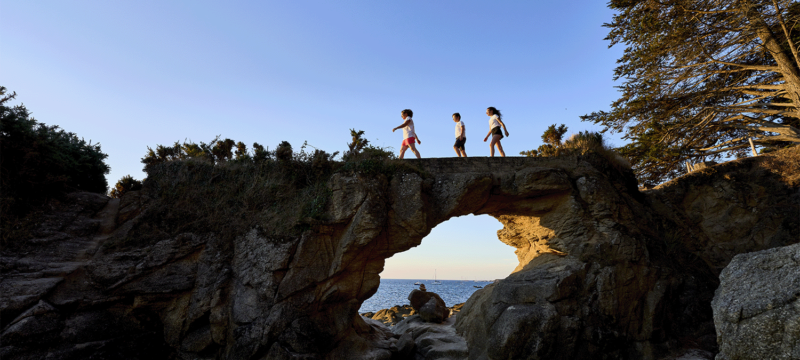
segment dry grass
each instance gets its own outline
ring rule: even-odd
[[[800,186],[800,146],[795,146],[790,148],[762,155],[765,159],[763,161],[763,167],[781,177],[782,180],[792,187]]]
[[[621,172],[630,171],[631,165],[629,161],[614,150],[605,140],[600,133],[590,132],[586,131],[571,135],[563,144],[561,148],[566,152],[570,154],[574,154],[585,155],[590,152],[594,152],[598,154],[609,161],[614,168]]]

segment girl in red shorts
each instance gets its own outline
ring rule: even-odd
[[[400,152],[399,158],[403,159],[405,151],[410,147],[412,151],[419,160],[420,155],[415,146],[415,140],[418,144],[422,144],[418,137],[415,133],[414,128],[414,123],[412,119],[413,113],[411,109],[406,109],[401,112],[401,116],[404,120],[404,123],[397,127],[392,130],[393,132],[399,129],[403,129],[404,138]]]

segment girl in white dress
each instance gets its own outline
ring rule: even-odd
[[[486,113],[489,117],[490,130],[483,141],[486,142],[490,135],[492,139],[490,143],[490,154],[492,158],[494,155],[494,148],[496,146],[501,156],[506,157],[500,141],[503,137],[500,127],[502,127],[505,132],[505,136],[510,136],[505,125],[502,121],[502,116],[499,110],[494,107],[488,107]]]
[[[421,144],[421,142],[415,132],[414,127],[414,123],[412,118],[413,114],[412,110],[406,109],[401,112],[401,116],[404,120],[404,123],[397,127],[393,128],[393,132],[399,129],[403,128],[404,138],[401,148],[399,158],[403,159],[405,151],[410,147],[412,151],[419,160],[420,156],[419,152],[416,150],[414,142]]]

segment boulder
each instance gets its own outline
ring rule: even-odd
[[[449,309],[445,306],[444,302],[439,299],[432,297],[427,303],[420,308],[419,313],[420,317],[423,321],[436,323],[440,323],[449,316]]]
[[[406,305],[401,307],[397,306],[387,309],[382,309],[368,317],[381,322],[388,326],[392,326],[401,321],[410,314],[414,313],[414,310],[410,306]]]
[[[412,307],[420,316],[423,321],[439,323],[449,316],[450,312],[445,303],[438,294],[421,290],[414,289],[409,295],[408,298]]]
[[[723,271],[720,276],[720,285],[715,294],[712,304],[720,353],[716,356],[716,360],[755,359],[800,359],[800,243],[784,247],[737,255]]]
[[[427,360],[442,359],[466,359],[468,355],[467,341],[457,334],[453,326],[455,319],[451,318],[442,323],[433,323],[423,320],[420,315],[412,315],[396,325],[392,330],[395,335],[400,337],[397,344],[400,353],[404,355],[413,352],[415,356],[401,357]]]

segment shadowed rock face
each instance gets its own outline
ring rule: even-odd
[[[470,359],[652,358],[684,346],[716,349],[710,303],[717,280],[712,264],[726,263],[686,253],[683,243],[664,249],[663,228],[684,226],[653,207],[655,201],[662,207],[677,197],[664,192],[648,197],[638,192],[633,175],[619,173],[601,159],[590,157],[558,158],[488,158],[407,160],[423,172],[396,174],[391,178],[335,175],[328,182],[332,197],[325,222],[295,238],[267,238],[257,229],[242,229],[233,242],[220,240],[217,234],[184,233],[144,247],[113,248],[101,246],[109,236],[123,240],[147,210],[147,193],[130,193],[120,201],[77,194],[70,211],[63,209],[46,222],[30,250],[3,253],[0,301],[3,331],[2,359],[27,358],[48,355],[55,359],[124,354],[129,358],[199,357],[204,358],[257,359],[320,358],[331,359],[389,359],[398,353],[398,341],[386,327],[357,315],[361,303],[377,291],[385,258],[419,245],[432,228],[452,217],[470,214],[490,214],[504,225],[497,238],[516,249],[519,265],[511,276],[476,292],[458,316],[454,329],[466,340]],[[710,230],[701,240],[709,243],[723,237]],[[35,345],[27,340],[34,336],[43,339]],[[795,235],[797,228],[780,230]],[[722,204],[716,211],[728,211]]]

